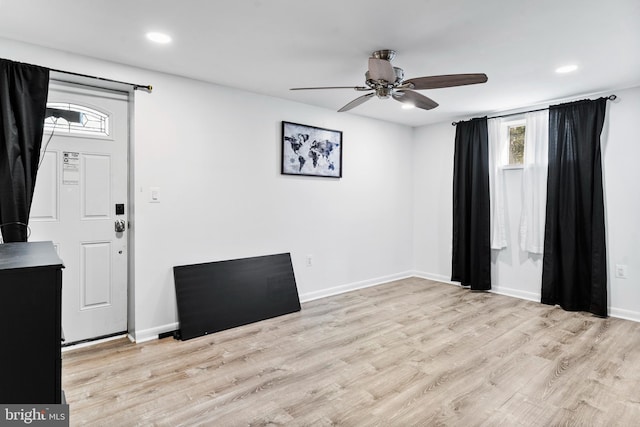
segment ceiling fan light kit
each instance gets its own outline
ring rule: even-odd
[[[483,83],[487,82],[487,75],[482,73],[429,76],[421,77],[404,80],[404,70],[398,67],[394,67],[391,63],[397,53],[393,50],[379,50],[373,52],[368,61],[368,69],[365,73],[365,86],[342,86],[294,88],[290,90],[341,89],[353,89],[357,91],[365,91],[370,92],[355,99],[337,111],[342,112],[348,111],[371,99],[374,95],[381,99],[392,98],[402,103],[426,110],[434,109],[439,104],[414,90],[420,90],[442,88]]]

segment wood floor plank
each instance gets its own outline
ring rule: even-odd
[[[63,386],[71,408],[71,425],[246,426],[389,426],[458,425],[462,426],[635,425],[640,419],[640,324],[629,321],[599,318],[583,313],[572,313],[542,304],[415,278],[411,278],[302,304],[302,311],[183,342],[167,338],[137,345],[123,339],[63,352]]]

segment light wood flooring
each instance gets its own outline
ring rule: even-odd
[[[114,426],[145,425],[188,426],[309,426],[465,426],[640,425],[640,323],[611,318],[603,319],[584,313],[571,313],[550,306],[489,293],[473,292],[456,286],[411,278],[303,304],[300,312],[182,342],[169,338],[136,345],[123,339],[63,353],[63,385],[70,407],[71,425]]]

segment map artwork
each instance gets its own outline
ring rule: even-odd
[[[334,177],[341,177],[341,157],[342,151],[341,140],[342,132],[335,131],[291,123],[283,122],[283,155],[282,174],[307,175]]]

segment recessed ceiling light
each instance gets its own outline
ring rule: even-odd
[[[401,108],[407,110],[415,108],[415,105],[406,103],[403,103]]]
[[[172,39],[169,35],[163,33],[157,32],[148,32],[146,35],[147,39],[156,43],[163,44],[171,43]]]
[[[573,72],[574,71],[578,69],[577,65],[573,64],[569,65],[562,66],[556,69],[555,72],[560,74]]]

